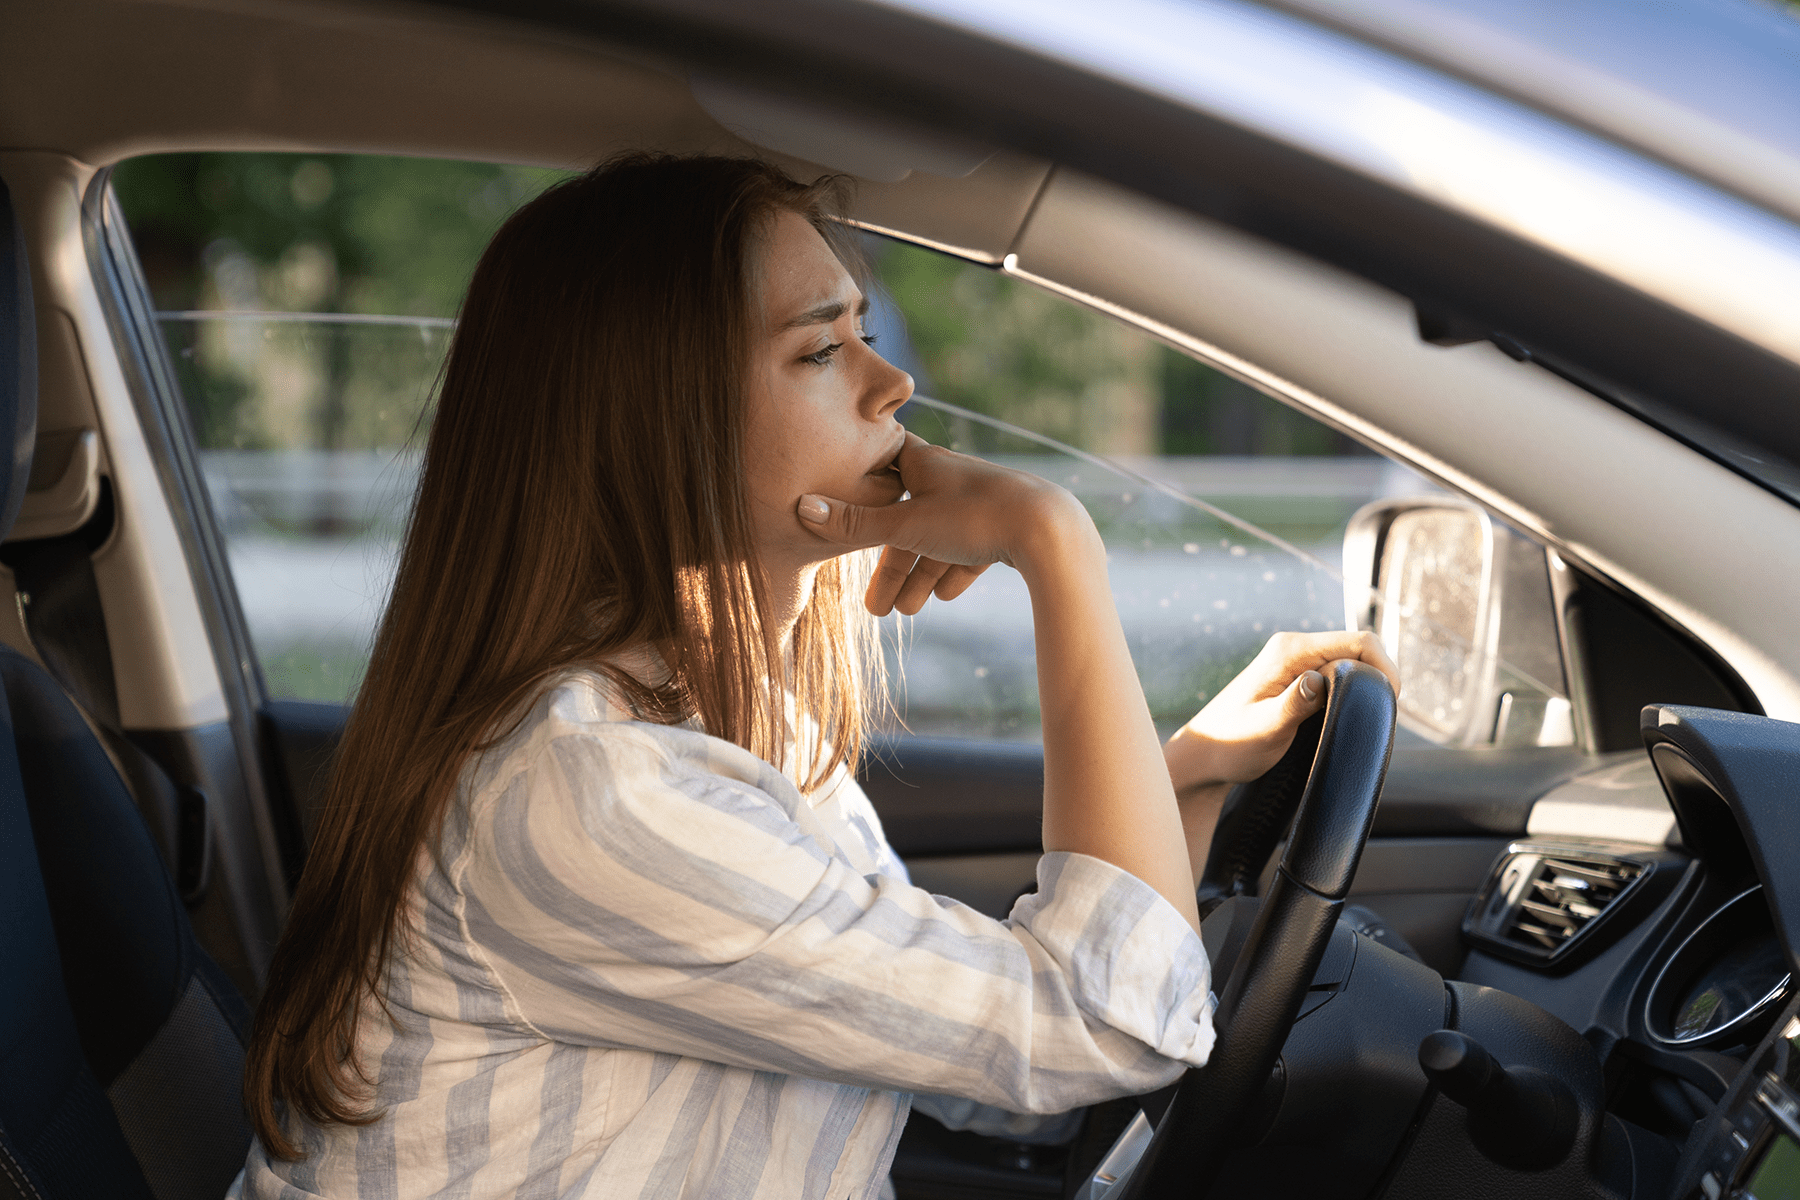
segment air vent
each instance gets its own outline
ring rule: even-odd
[[[1520,841],[1508,846],[1472,906],[1463,928],[1471,938],[1510,957],[1545,963],[1565,961],[1571,948],[1639,882],[1649,868],[1645,862],[1588,848]]]

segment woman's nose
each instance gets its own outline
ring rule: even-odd
[[[892,364],[871,349],[868,353],[870,361],[870,372],[865,391],[865,404],[872,418],[881,419],[888,417],[902,406],[913,395],[914,381],[908,373]]]

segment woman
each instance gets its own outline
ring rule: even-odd
[[[1324,696],[1318,666],[1348,655],[1387,665],[1373,639],[1342,634],[1281,638],[1165,749],[1159,746],[1108,594],[1101,539],[1073,496],[1043,481],[924,444],[894,419],[912,387],[861,335],[865,300],[828,207],[830,183],[802,187],[755,161],[626,157],[549,191],[506,223],[476,269],[449,359],[401,566],[258,1018],[246,1088],[256,1130],[244,1195],[873,1196],[912,1103],[975,1127],[1026,1132],[1032,1118],[1163,1085],[1212,1046],[1208,966],[1197,936],[1192,877],[1226,787],[1266,770]],[[872,614],[953,598],[996,561],[1024,574],[1035,611],[1045,743],[1044,857],[1038,887],[1003,924],[912,888],[849,772],[862,748]],[[864,589],[853,550],[885,546]]]

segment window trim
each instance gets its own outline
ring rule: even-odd
[[[111,187],[111,166],[96,172],[82,199],[81,226],[88,265],[122,373],[188,567],[227,708],[227,720],[257,841],[269,898],[278,916],[285,916],[304,855],[292,806],[275,807],[269,784],[269,761],[259,720],[268,696],[229,565],[222,534],[201,474],[198,455],[173,367],[157,326],[145,279],[125,219]]]

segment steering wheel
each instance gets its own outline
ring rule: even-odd
[[[1187,1071],[1136,1168],[1109,1200],[1134,1200],[1203,1194],[1237,1143],[1235,1135],[1272,1070],[1331,937],[1370,830],[1392,748],[1396,700],[1384,674],[1358,661],[1340,660],[1327,668],[1328,701],[1285,854],[1222,990],[1215,1016],[1218,1038],[1206,1066]],[[1284,779],[1288,757],[1303,762],[1308,748],[1297,734],[1298,747],[1224,815],[1202,886],[1202,901],[1246,890],[1282,831],[1297,768]]]

